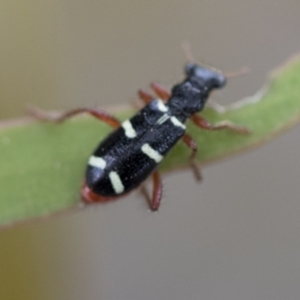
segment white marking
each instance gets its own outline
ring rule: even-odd
[[[113,188],[116,194],[119,194],[123,192],[124,191],[124,187],[121,180],[119,176],[116,171],[112,171],[109,173],[109,177]]]
[[[122,127],[124,128],[126,137],[131,138],[133,138],[137,136],[137,133],[136,132],[132,126],[131,122],[128,120],[127,120],[122,123]]]
[[[166,112],[168,111],[168,107],[161,101],[163,100],[157,99],[157,108],[162,112]]]
[[[157,121],[156,124],[159,124],[160,125],[167,121],[169,119],[169,115],[167,114],[162,115]]]
[[[91,156],[89,159],[89,160],[88,164],[93,167],[96,167],[101,169],[105,169],[106,165],[106,161],[102,158],[101,157]]]
[[[186,129],[186,126],[177,119],[177,118],[173,116],[170,118],[172,123],[173,123],[173,125],[180,127],[184,129]]]
[[[157,163],[159,163],[163,158],[163,156],[149,145],[149,144],[145,143],[147,144],[144,144],[141,148],[142,152],[148,156],[148,157],[152,159]]]

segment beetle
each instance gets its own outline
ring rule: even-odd
[[[36,111],[32,113],[39,119],[55,122],[62,122],[71,117],[83,113],[87,113],[116,129],[104,139],[89,158],[86,170],[85,177],[81,191],[81,195],[84,202],[89,203],[103,202],[123,196],[143,184],[148,177],[152,175],[153,183],[153,193],[151,197],[142,189],[152,211],[158,210],[161,201],[163,188],[161,178],[157,169],[158,165],[180,139],[191,149],[190,161],[196,179],[200,180],[201,176],[194,159],[197,151],[197,146],[194,140],[186,131],[185,123],[189,118],[197,126],[206,130],[213,130],[228,129],[243,134],[250,133],[249,129],[237,126],[228,121],[213,125],[198,113],[202,111],[212,91],[224,87],[226,83],[226,76],[221,72],[214,69],[188,61],[184,68],[185,78],[169,91],[157,83],[152,83],[151,87],[157,97],[153,96],[145,90],[140,89],[138,93],[145,106],[132,117],[122,122],[103,110],[97,109],[79,108],[68,111],[55,118],[51,118]]]

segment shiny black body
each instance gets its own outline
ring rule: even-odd
[[[101,158],[106,162],[105,167],[99,167],[92,163],[87,166],[86,175],[86,185],[96,194],[106,197],[112,197],[124,194],[140,185],[156,168],[161,160],[172,148],[176,143],[185,133],[185,121],[194,114],[202,110],[208,98],[209,94],[213,89],[223,87],[226,82],[224,75],[219,72],[191,63],[186,65],[185,70],[186,77],[182,82],[174,86],[171,92],[171,96],[164,105],[160,99],[155,99],[147,105],[129,120],[126,121],[127,125],[122,126],[111,134],[99,144],[92,157]],[[115,179],[116,173],[119,179]],[[114,176],[110,176],[113,171]],[[148,151],[149,146],[152,150]],[[147,148],[144,152],[141,150]],[[130,133],[126,132],[127,128]]]

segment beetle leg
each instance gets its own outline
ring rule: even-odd
[[[161,85],[157,83],[151,83],[151,88],[154,90],[155,94],[163,100],[165,100],[165,101],[169,99],[171,94],[170,93],[170,92]],[[147,104],[153,100],[154,98],[152,95],[143,89],[138,90],[138,94],[141,100],[142,100]]]
[[[153,180],[153,191],[152,200],[150,203],[150,208],[154,211],[158,210],[158,209],[160,205],[162,196],[163,188],[162,181],[160,175],[158,171],[154,171],[153,176],[152,174]]]
[[[208,130],[219,130],[226,129],[242,134],[250,134],[251,132],[251,130],[246,127],[238,126],[227,120],[222,121],[214,125],[210,124],[204,117],[194,114],[191,118],[195,125],[203,129]]]
[[[189,134],[185,133],[182,138],[183,142],[192,150],[192,152],[189,159],[194,175],[194,176],[197,181],[201,181],[202,179],[201,173],[199,167],[198,167],[196,162],[195,159],[197,151],[197,145],[193,139]]]
[[[153,184],[153,188],[152,199],[149,195],[144,185],[141,186],[141,191],[148,203],[151,210],[153,211],[157,211],[160,205],[162,196],[163,188],[162,181],[160,175],[158,171],[154,171],[153,175],[152,173]]]
[[[146,104],[150,103],[154,98],[152,95],[143,89],[139,89],[141,90],[138,90],[138,94],[140,99]]]
[[[167,100],[170,98],[171,94],[169,90],[165,88],[161,85],[158,83],[153,82],[152,84],[151,82],[151,88],[153,89],[157,96],[161,98],[161,99],[166,101]]]
[[[97,109],[79,108],[68,111],[56,116],[54,116],[36,107],[31,107],[28,109],[28,113],[32,116],[42,121],[52,122],[55,123],[59,123],[63,122],[67,119],[82,113],[87,113],[96,118],[115,128],[118,128],[121,124],[119,120],[118,120],[113,116],[103,110]]]

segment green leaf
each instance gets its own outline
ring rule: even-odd
[[[105,137],[111,129],[106,125],[88,116],[75,118],[59,125],[34,122],[23,120],[0,123],[0,183],[1,187],[0,202],[0,226],[8,225],[38,217],[46,216],[80,206],[80,199],[79,192],[87,159],[99,141]],[[213,123],[227,119],[239,125],[246,126],[252,130],[252,135],[241,135],[227,130],[210,132],[204,131],[197,128],[192,124],[188,124],[188,131],[196,141],[200,149],[197,159],[201,165],[227,157],[261,144],[296,124],[300,119],[300,57],[297,56],[271,75],[265,87],[254,96],[235,103],[219,112],[211,108],[204,109],[203,115]],[[188,157],[191,151],[180,141],[160,167],[164,172],[188,166]],[[116,116],[122,119],[127,118],[135,112],[131,109],[127,108],[117,111]]]

